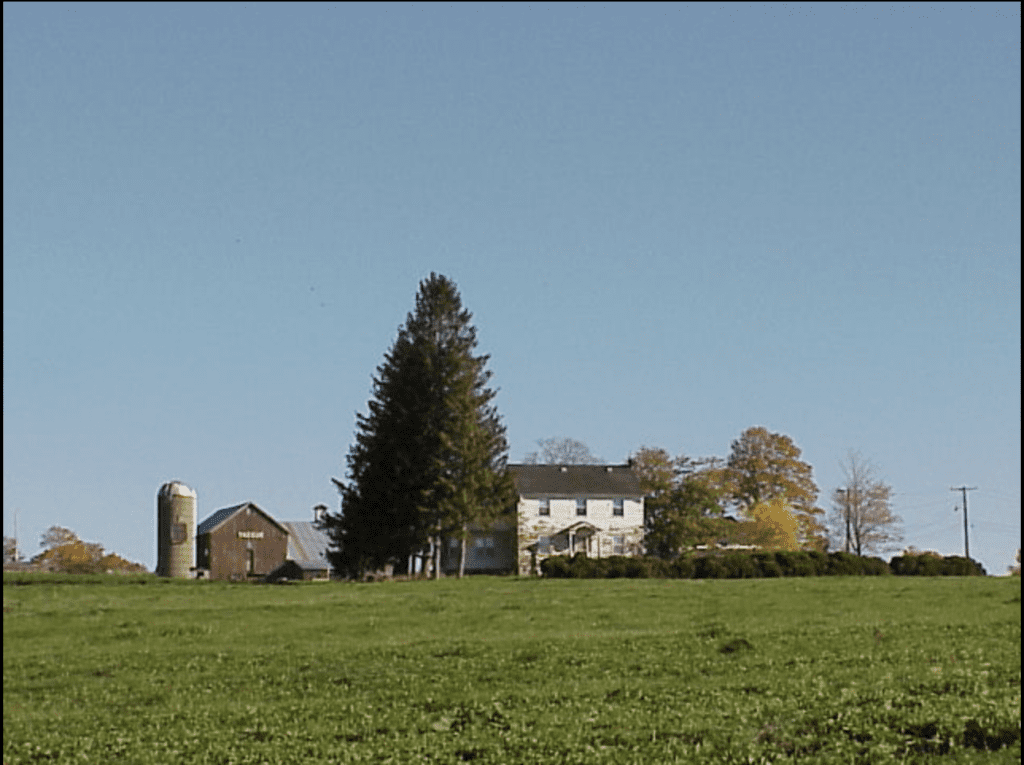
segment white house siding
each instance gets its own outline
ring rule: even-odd
[[[549,498],[550,515],[540,516],[540,498],[522,497],[518,503],[519,527],[519,575],[538,574],[540,561],[551,555],[571,555],[581,551],[592,557],[608,557],[614,554],[632,556],[642,554],[644,519],[643,502],[641,498],[623,498],[623,516],[613,515],[614,502],[612,498],[586,498],[586,516],[577,515],[577,498]],[[551,541],[547,552],[537,547],[545,536]],[[614,549],[615,537],[622,537],[622,553],[616,553]],[[569,534],[564,531],[582,523],[586,525],[577,533]]]

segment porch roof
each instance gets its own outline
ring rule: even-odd
[[[580,531],[584,531],[594,533],[601,531],[600,528],[586,521],[580,520],[556,532],[556,534],[560,534],[575,533]]]

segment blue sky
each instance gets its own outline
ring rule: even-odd
[[[4,534],[17,530],[28,555],[46,528],[57,523],[151,568],[156,563],[155,495],[162,482],[178,478],[198,489],[200,520],[221,507],[252,499],[281,520],[305,519],[319,501],[338,507],[330,477],[342,477],[356,412],[366,409],[372,376],[412,306],[419,282],[433,270],[456,280],[490,361],[514,461],[551,435],[577,438],[616,463],[644,444],[694,456],[725,455],[743,429],[759,424],[792,437],[814,469],[823,507],[851,448],[873,461],[894,489],[908,544],[962,555],[963,530],[953,486],[970,485],[971,552],[992,573],[1004,573],[1020,543],[1020,18],[1018,4],[934,5],[476,5],[4,4]]]

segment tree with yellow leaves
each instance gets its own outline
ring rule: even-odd
[[[66,573],[103,573],[112,571],[125,573],[146,571],[145,567],[140,564],[130,562],[113,553],[105,554],[102,544],[83,542],[73,530],[58,526],[52,526],[42,536],[41,545],[47,548],[32,559],[33,564],[51,571]]]
[[[825,512],[815,505],[819,489],[812,478],[812,466],[800,459],[801,451],[788,435],[770,432],[766,427],[751,427],[744,431],[738,439],[732,443],[731,453],[724,468],[710,471],[720,481],[726,496],[742,517],[750,518],[752,509],[763,502],[781,500],[795,517],[799,527],[798,536],[802,547],[809,549],[823,549],[827,544],[826,529],[816,518]]]
[[[800,537],[801,526],[800,520],[783,497],[775,497],[752,505],[746,512],[750,520],[745,525],[746,537],[749,543],[766,550],[797,550],[801,548]]]

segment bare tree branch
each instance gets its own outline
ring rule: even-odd
[[[892,512],[891,501],[893,493],[892,488],[877,476],[877,468],[868,460],[852,450],[841,465],[845,479],[845,485],[833,491],[830,525],[835,546],[860,555],[870,552],[878,553],[899,549],[899,544],[903,539],[901,518]]]

